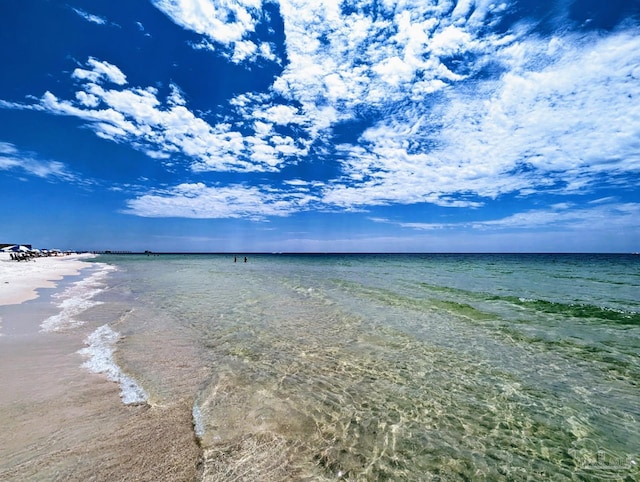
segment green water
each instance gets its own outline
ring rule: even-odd
[[[120,269],[113,275],[107,301],[134,309],[117,328],[128,337],[118,347],[120,364],[159,402],[170,397],[188,396],[193,399],[195,429],[204,452],[203,479],[210,480],[629,480],[637,479],[640,448],[640,259],[636,256],[538,255],[444,255],[250,256],[248,263],[234,263],[232,256],[100,257]],[[191,359],[179,363],[161,362],[188,344]]]

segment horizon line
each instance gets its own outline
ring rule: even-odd
[[[639,255],[640,252],[617,251],[613,252],[597,251],[524,251],[520,252],[512,251],[405,251],[281,251],[169,251],[154,251],[148,250],[142,251],[120,250],[78,250],[77,252],[86,252],[95,254],[114,255],[231,255],[229,256],[238,255],[455,255],[524,255]]]

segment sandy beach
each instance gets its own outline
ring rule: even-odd
[[[90,308],[78,316],[82,321],[65,326],[58,330],[43,330],[43,320],[61,313],[66,316],[57,296],[66,289],[80,286],[99,265],[85,262],[94,256],[89,254],[71,255],[16,262],[2,252],[0,263],[0,399],[0,481],[84,480],[192,480],[196,477],[199,449],[195,442],[191,422],[191,401],[162,406],[151,403],[125,405],[119,395],[119,386],[102,373],[93,373],[82,365],[86,358],[81,352],[89,335],[101,324],[112,321],[100,317]],[[42,288],[55,288],[46,292],[37,292]]]
[[[6,305],[17,304],[37,298],[37,288],[52,288],[56,286],[55,282],[60,280],[67,276],[79,274],[82,268],[86,268],[87,264],[82,261],[96,257],[92,254],[75,254],[60,256],[42,257],[20,262],[12,260],[9,253],[0,253],[0,305]]]

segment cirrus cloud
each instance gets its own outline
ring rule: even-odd
[[[39,159],[36,153],[26,152],[17,148],[14,144],[0,141],[0,171],[12,171],[54,181],[74,182],[81,183],[80,178],[72,173],[64,163],[57,161],[45,160]]]

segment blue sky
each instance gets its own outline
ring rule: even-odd
[[[637,0],[523,1],[447,0],[139,0],[5,0],[0,3],[0,197],[4,210],[0,242],[30,243],[48,248],[177,251],[310,251],[469,252],[555,251],[640,252],[640,4]]]

